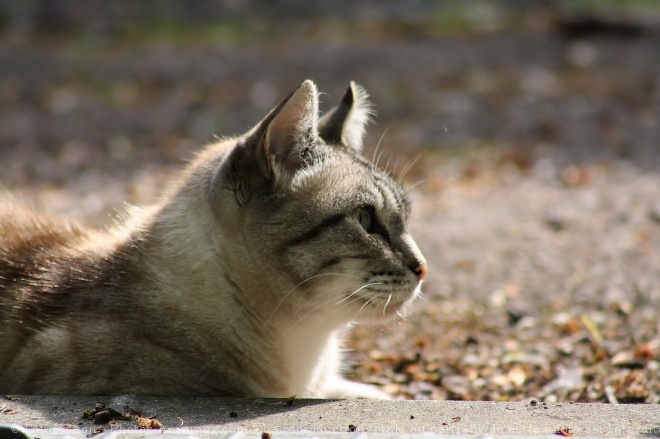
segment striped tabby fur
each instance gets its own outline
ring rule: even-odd
[[[24,207],[6,196],[0,207],[0,393],[104,395],[115,394],[256,396],[269,397],[386,397],[382,392],[368,385],[349,382],[339,375],[341,334],[351,322],[379,322],[404,313],[416,294],[427,266],[406,227],[411,205],[400,185],[359,153],[370,109],[364,90],[352,83],[341,104],[319,119],[317,89],[307,80],[248,133],[207,147],[184,171],[165,196],[155,206],[135,210],[123,224],[103,233]]]

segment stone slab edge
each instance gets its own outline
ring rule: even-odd
[[[541,436],[560,437],[562,429],[576,437],[642,437],[647,438],[660,437],[660,405],[630,405],[524,402],[397,401],[286,399],[258,399],[199,397],[145,397],[12,396],[0,398],[0,423],[24,427],[34,436],[41,432],[40,437],[85,437],[97,428],[93,421],[81,419],[84,410],[94,410],[97,401],[120,412],[126,407],[140,411],[144,417],[155,417],[163,424],[167,436],[230,437],[260,437],[261,432],[281,432],[273,437],[294,437],[298,435],[324,438],[362,435],[372,437],[419,437],[443,435],[472,437],[477,436]],[[120,420],[105,431],[117,437],[151,437],[164,432],[139,430],[134,422]]]

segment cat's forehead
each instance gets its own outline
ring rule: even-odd
[[[361,155],[348,151],[336,150],[326,157],[317,176],[319,180],[318,190],[331,193],[338,198],[334,202],[342,202],[347,208],[368,205],[394,212],[407,216],[410,211],[410,202],[404,189],[400,182],[393,177],[389,173]]]

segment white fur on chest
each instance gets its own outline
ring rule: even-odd
[[[338,333],[335,322],[329,322],[327,316],[321,315],[309,316],[303,321],[296,324],[292,322],[288,330],[284,328],[285,334],[278,342],[276,348],[281,356],[281,362],[287,373],[287,388],[291,394],[300,397],[318,397],[327,380],[337,375],[340,364]]]
[[[278,345],[282,361],[288,373],[286,378],[290,396],[339,399],[354,398],[389,399],[388,395],[370,385],[351,382],[342,377],[339,372],[341,365],[341,356],[340,345],[341,337],[346,328],[335,329],[338,325],[325,315],[320,314],[299,324],[281,339]]]

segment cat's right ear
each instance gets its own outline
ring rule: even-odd
[[[249,135],[248,142],[256,147],[256,158],[261,169],[268,177],[272,177],[277,185],[289,180],[295,172],[306,164],[306,158],[310,150],[318,140],[317,126],[318,122],[318,93],[315,85],[311,80],[306,80],[288,97],[283,100]]]
[[[363,140],[366,126],[370,121],[371,116],[375,113],[372,105],[368,99],[368,93],[359,85],[351,81],[348,89],[344,95],[342,102],[321,117],[319,121],[319,133],[322,139],[330,144],[340,144],[361,152],[363,145]]]

